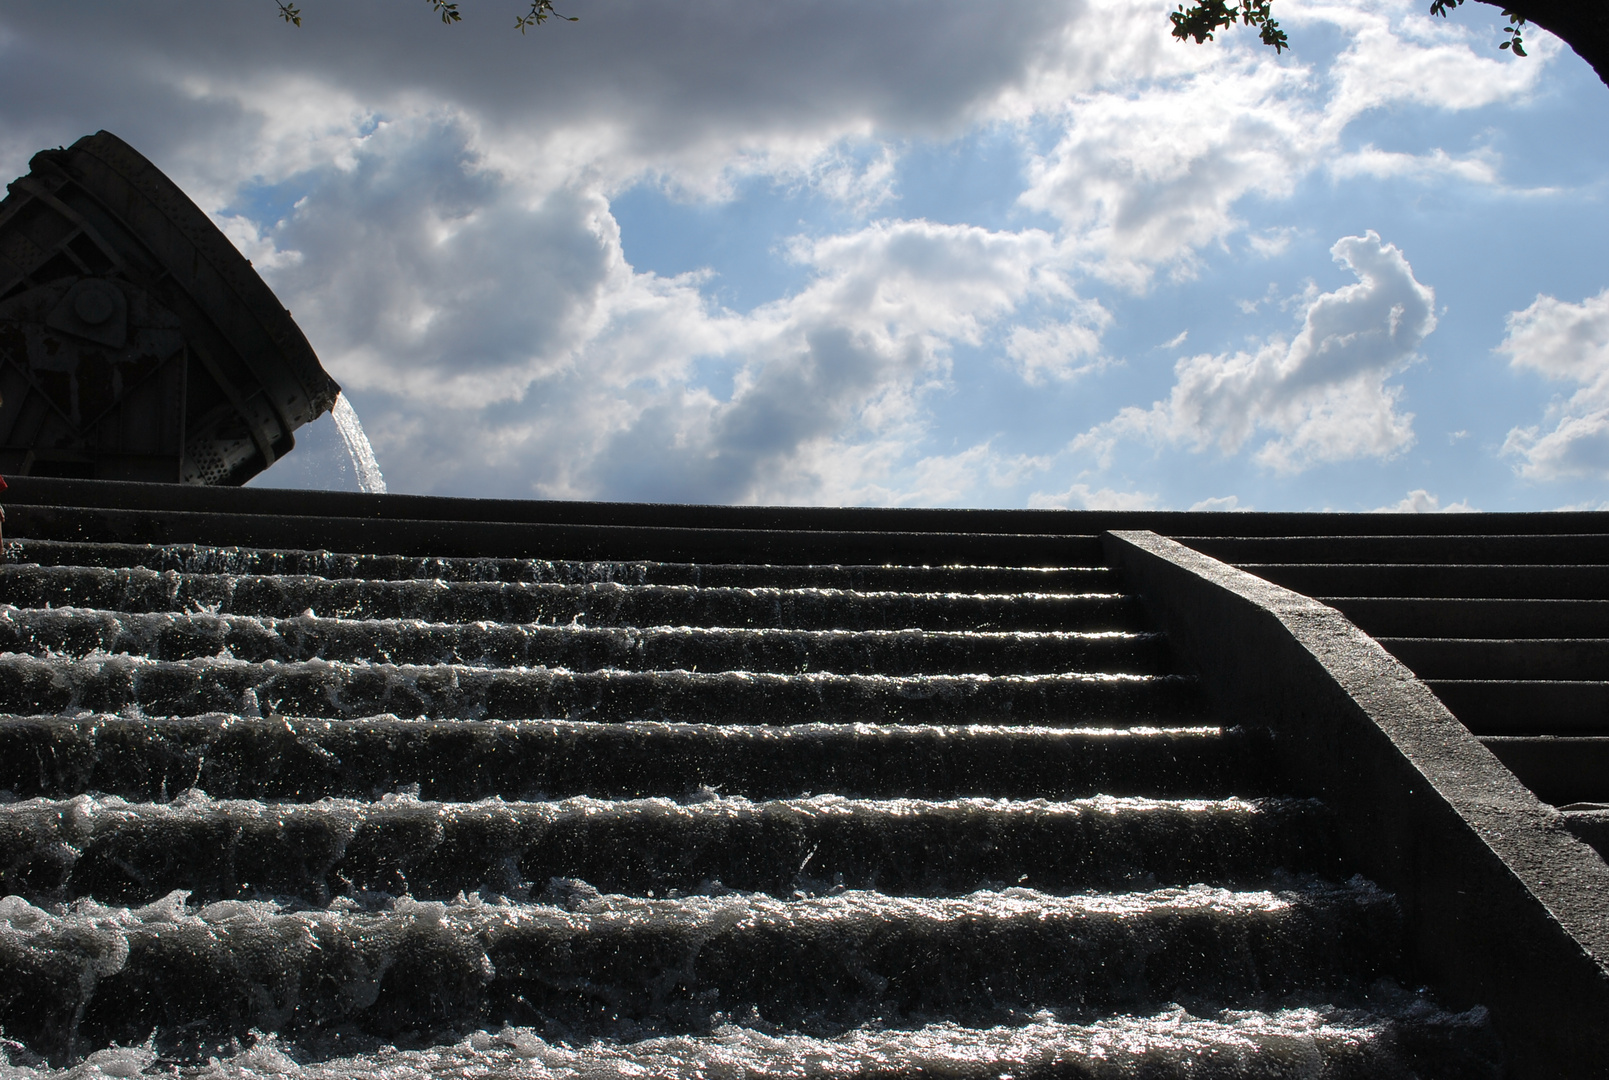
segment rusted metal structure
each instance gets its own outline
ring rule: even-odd
[[[150,161],[104,130],[63,149],[41,151],[0,202],[0,474],[214,485],[240,485],[290,451],[295,430],[331,408],[339,391],[292,318],[247,261],[196,205]]]

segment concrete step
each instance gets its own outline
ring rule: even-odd
[[[1609,674],[1609,638],[1486,639],[1482,638],[1405,638],[1381,637],[1379,642],[1423,679],[1482,679],[1591,681]]]
[[[1323,564],[1346,563],[1442,565],[1453,564],[1598,565],[1609,564],[1609,533],[1597,532],[1543,534],[1387,535],[1336,535],[1321,529],[1319,535],[1241,537],[1196,535],[1176,537],[1180,542],[1231,564]]]
[[[1321,601],[1339,610],[1364,631],[1374,637],[1523,638],[1609,638],[1609,600],[1440,599],[1319,596]]]
[[[885,895],[937,897],[1020,885],[1051,893],[1124,890],[1206,882],[1254,887],[1293,873],[1333,876],[1340,871],[1328,816],[1314,800],[1268,799],[1158,800],[1102,796],[1076,801],[853,799],[837,795],[760,802],[711,796],[690,804],[668,799],[442,803],[392,796],[380,801],[329,800],[299,805],[214,800],[190,791],[171,803],[128,803],[114,797],[22,801],[0,807],[0,891],[40,903],[93,898],[103,904],[141,905],[183,888],[193,903],[273,897],[326,906],[336,897],[372,894],[446,900],[467,892],[526,899],[552,878],[581,879],[608,893],[655,897],[724,888],[785,898],[872,889]]]
[[[182,891],[137,910],[91,904],[57,915],[14,897],[0,901],[0,962],[8,972],[9,1001],[27,1000],[28,1009],[7,1008],[7,1035],[46,1052],[146,1041],[154,1027],[199,1042],[248,1032],[359,1027],[382,1038],[478,1025],[545,1023],[578,1036],[630,1021],[670,1033],[704,1030],[736,1012],[802,1031],[841,1030],[875,1018],[884,1026],[938,1019],[967,1024],[1049,1009],[1133,1013],[1177,1001],[1275,1003],[1287,995],[1368,984],[1389,971],[1399,953],[1400,916],[1392,899],[1366,883],[1294,885],[1274,891],[1237,892],[1203,886],[1123,894],[1055,896],[1024,888],[952,898],[904,898],[866,892],[788,901],[748,894],[661,899],[603,896],[581,883],[555,883],[548,904],[394,901],[381,910],[298,910],[259,900],[188,907]]]
[[[611,582],[632,585],[676,585],[718,587],[827,588],[865,591],[1048,592],[1110,592],[1112,572],[1103,565],[1029,566],[959,565],[802,565],[670,563],[649,561],[611,562],[517,558],[439,558],[349,554],[320,551],[179,545],[160,546],[25,540],[8,545],[8,560],[15,564],[145,569],[195,574],[320,576],[333,579],[479,581],[584,584]]]
[[[437,500],[355,501],[370,517],[318,518],[318,536],[350,553],[132,544],[186,528],[192,541],[259,544],[309,534],[296,497],[242,495],[261,513],[218,514],[209,502],[235,495],[179,493],[196,508],[30,506],[13,524],[59,527],[56,543],[12,542],[0,582],[0,814],[0,1018],[8,1057],[83,1069],[294,1074],[378,1052],[394,1080],[414,1080],[399,1056],[469,1044],[478,1056],[418,1076],[497,1075],[495,1045],[591,1048],[594,1076],[629,1042],[621,1070],[650,1078],[655,1045],[698,1062],[709,1040],[840,1040],[943,1031],[928,1056],[862,1062],[841,1076],[925,1076],[989,1030],[1020,1047],[1033,1024],[1113,1033],[1097,1055],[1061,1046],[1045,1077],[1131,1061],[1148,1076],[1283,1076],[1321,1064],[1333,1077],[1417,1070],[1428,1045],[1463,1063],[1498,1059],[1480,1019],[1448,1019],[1394,984],[1405,972],[1396,902],[1343,866],[1325,807],[1286,791],[1268,734],[1217,723],[1100,557],[1095,537],[960,532],[909,539],[859,511],[832,512],[845,529],[753,527],[768,511],[666,510],[661,525],[618,525],[599,507],[574,520],[495,521],[493,509]],[[1195,1009],[1192,1054],[1143,1043],[1162,1009]],[[664,1073],[665,1077],[782,1075],[783,1051],[759,1069]],[[1221,1055],[1229,1026],[1242,1032],[1232,1070]],[[781,509],[778,523],[823,522]],[[1306,1042],[1278,1041],[1304,1023]]]
[[[136,800],[165,800],[193,786],[221,798],[307,801],[333,797],[372,798],[413,787],[428,800],[522,799],[584,795],[606,798],[653,796],[685,797],[701,791],[768,799],[831,791],[847,795],[938,799],[971,796],[1066,799],[1096,795],[1208,798],[1228,793],[1270,795],[1271,745],[1265,734],[1238,727],[1067,727],[816,724],[769,726],[557,721],[434,721],[383,716],[348,720],[243,717],[227,714],[152,720],[102,715],[0,716],[0,789],[21,797],[67,797],[94,791]]]
[[[1522,681],[1514,680],[1427,680],[1427,685],[1469,729],[1479,735],[1609,735],[1609,682]]]
[[[543,668],[487,668],[464,665],[376,665],[321,661],[261,664],[218,658],[171,662],[118,656],[63,660],[0,655],[0,710],[13,713],[136,711],[147,716],[187,716],[239,710],[352,719],[382,713],[445,719],[572,719],[766,723],[833,722],[1118,724],[1173,723],[1198,715],[1198,684],[1181,676],[1079,674],[878,676],[874,675],[596,671],[579,673]]]
[[[1317,596],[1604,600],[1609,598],[1609,565],[1419,564],[1331,563],[1240,563],[1240,568],[1297,592]]]
[[[901,562],[932,565],[977,564],[1036,566],[1099,565],[1102,560],[1098,535],[1034,534],[1006,532],[920,532],[887,530],[771,529],[501,521],[321,516],[312,524],[305,513],[219,513],[148,509],[116,509],[66,505],[24,505],[8,500],[7,535],[102,543],[167,546],[176,542],[269,549],[306,549],[311,538],[336,551],[429,558],[531,557],[583,561],[639,561],[777,564],[880,564],[897,551]]]
[[[1609,802],[1609,736],[1487,736],[1481,740],[1520,780],[1543,800],[1556,805],[1583,802]]]
[[[252,662],[323,660],[405,664],[464,663],[480,666],[550,666],[571,670],[829,672],[844,674],[912,675],[929,673],[1022,674],[1045,671],[1162,674],[1170,668],[1161,634],[1126,632],[876,630],[872,631],[741,629],[687,627],[605,628],[530,623],[423,623],[416,620],[359,620],[306,617],[280,619],[265,616],[118,612],[77,608],[23,609],[0,606],[0,652],[83,657],[95,653],[136,655],[158,660],[184,660],[225,655]]]
[[[1587,843],[1591,845],[1601,854],[1609,859],[1609,802],[1589,807],[1567,808],[1564,813],[1567,825],[1574,834]]]
[[[354,619],[418,619],[432,622],[473,621],[628,626],[770,627],[799,629],[1132,630],[1143,628],[1143,613],[1135,598],[1115,593],[1053,594],[1009,593],[998,594],[879,592],[825,589],[701,588],[686,586],[566,585],[547,583],[384,581],[314,577],[238,576],[75,567],[0,566],[0,601],[24,608],[75,607],[133,612],[188,611],[287,618],[307,614]]]

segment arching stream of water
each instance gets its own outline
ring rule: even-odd
[[[337,398],[331,412],[344,445],[349,455],[362,490],[367,493],[386,493],[387,487],[374,452],[357,415],[345,395],[341,394]]]

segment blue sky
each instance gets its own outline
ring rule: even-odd
[[[1199,47],[1168,38],[1165,3],[1143,0],[1020,0],[1004,7],[945,0],[828,0],[805,8],[728,0],[575,0],[579,22],[514,33],[509,0],[465,0],[463,24],[442,28],[422,0],[307,0],[301,29],[281,25],[270,2],[0,3],[0,168],[20,175],[31,152],[104,127],[121,134],[182,184],[265,273],[363,418],[392,491],[471,495],[755,503],[1297,509],[1539,509],[1603,505],[1609,470],[1609,91],[1569,49],[1533,28],[1525,60],[1499,51],[1501,17],[1482,3],[1434,20],[1421,0],[1278,1],[1294,49],[1278,57],[1243,31]],[[328,419],[303,430],[300,449],[257,484],[344,487],[355,483]]]

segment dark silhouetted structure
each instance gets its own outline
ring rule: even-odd
[[[292,319],[244,257],[180,189],[148,160],[105,130],[62,149],[40,152],[0,205],[0,474],[238,486],[292,450],[294,430],[332,408],[339,390]]]

